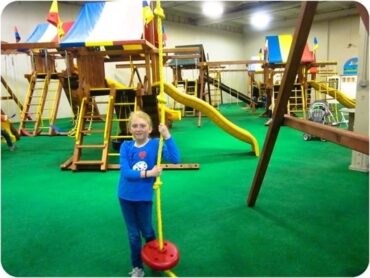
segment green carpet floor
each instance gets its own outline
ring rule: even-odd
[[[357,276],[366,270],[369,260],[369,174],[347,170],[351,160],[351,150],[331,143],[318,140],[305,142],[301,132],[285,127],[281,129],[255,208],[246,207],[246,200],[259,160],[251,154],[251,146],[232,137],[217,127],[208,118],[203,118],[202,127],[198,128],[196,118],[186,118],[173,124],[172,133],[181,152],[182,163],[200,163],[200,170],[165,171],[163,175],[162,199],[164,238],[176,244],[180,251],[180,262],[172,271],[180,277],[231,276]],[[74,138],[59,136],[52,137],[40,136],[36,137],[22,137],[14,153],[2,145],[1,200],[1,260],[4,270],[14,276],[59,276],[110,277],[127,276],[130,269],[127,235],[116,195],[119,172],[81,172],[61,171],[58,166],[72,155]],[[221,112],[233,122],[254,134],[262,147],[267,129],[263,123],[267,120],[236,105],[221,106]],[[147,271],[147,275],[162,276],[166,274]]]

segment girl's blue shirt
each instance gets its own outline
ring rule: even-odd
[[[145,178],[140,178],[140,172],[146,170],[151,170],[156,165],[159,142],[159,138],[152,138],[144,146],[136,147],[135,145],[135,141],[124,141],[120,148],[120,176],[118,190],[118,197],[125,200],[132,201],[152,201],[153,197],[153,185],[155,181],[155,177]],[[171,163],[180,163],[180,157],[179,152],[172,137],[171,137],[163,142],[162,160]]]

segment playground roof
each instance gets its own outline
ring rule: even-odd
[[[266,36],[267,56],[267,61],[272,64],[277,63],[286,63],[288,57],[292,42],[292,35],[273,35],[269,36]],[[308,45],[306,43],[304,50],[301,61],[303,63],[307,63],[314,62],[314,53],[310,50]]]
[[[85,3],[81,9],[79,14],[74,24],[71,29],[62,40],[60,44],[61,47],[96,46],[105,46],[122,45],[124,41],[140,40],[143,34],[144,26],[144,22],[142,8],[142,1],[119,1],[115,2],[99,2]]]
[[[58,42],[58,40],[57,27],[49,23],[39,23],[29,37],[27,38],[26,42],[29,43],[51,42]],[[64,22],[62,26],[63,29],[65,34],[68,32],[73,24],[73,20],[68,22]]]

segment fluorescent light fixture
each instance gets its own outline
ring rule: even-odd
[[[219,18],[223,14],[224,8],[222,2],[216,1],[211,1],[207,2],[204,2],[202,6],[202,10],[203,14],[204,15],[211,18]]]
[[[267,28],[268,27],[271,20],[271,19],[270,15],[265,12],[255,12],[251,17],[250,22],[252,26],[259,30],[263,30]]]

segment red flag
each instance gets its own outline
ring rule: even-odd
[[[57,27],[60,20],[59,16],[58,5],[57,0],[53,0],[52,4],[47,17],[47,21]]]
[[[59,38],[63,37],[64,36],[64,32],[62,26],[63,24],[60,18],[58,9],[58,5],[57,0],[53,0],[53,1],[48,14],[47,19],[48,22],[57,27],[57,30]]]

